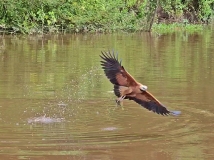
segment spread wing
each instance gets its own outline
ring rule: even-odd
[[[128,99],[133,100],[137,103],[149,110],[154,112],[158,114],[164,115],[175,114],[175,115],[180,113],[177,113],[177,111],[170,111],[162,104],[151,94],[147,91],[145,91],[139,94],[135,94],[137,95],[134,97],[128,97]]]
[[[136,86],[139,84],[138,83],[124,68],[118,60],[118,56],[113,53],[107,52],[100,52],[103,54],[100,56],[102,59],[101,64],[107,77],[110,81],[110,82],[114,84],[115,87],[114,88],[115,93],[118,97],[120,96],[120,92],[118,92],[118,87],[121,86],[125,86],[127,87],[132,86]],[[170,114],[175,115],[179,115],[180,113],[180,111],[170,111],[162,104],[151,94],[147,91],[144,91],[144,92],[136,94],[136,96],[134,97],[129,97],[129,95],[126,95],[126,98],[132,100],[149,110],[154,112],[158,114],[164,115],[168,115]]]
[[[108,52],[100,52],[103,54],[99,56],[102,58],[101,65],[104,70],[105,74],[110,81],[112,83],[116,85],[125,86],[129,87],[127,86],[133,85],[133,86],[137,85],[137,83],[135,79],[127,72],[121,64],[121,60],[119,63],[118,58],[118,56],[113,53],[110,53],[110,51]]]

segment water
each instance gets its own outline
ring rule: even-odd
[[[125,34],[109,34],[51,35],[43,37],[39,36],[0,36],[0,149],[0,159],[48,159],[52,160],[65,159],[83,160],[87,159],[118,160],[130,159],[159,160],[190,160],[213,159],[214,155],[213,151],[214,147],[213,141],[214,123],[213,91],[214,85],[214,33],[210,30],[206,30],[202,33],[196,34],[178,33],[167,35],[161,35],[145,33]],[[108,81],[100,67],[100,51],[108,49],[118,51],[124,67],[140,82],[146,85],[151,93],[171,110],[179,110],[183,113],[176,117],[158,115],[148,111],[132,101],[125,100],[124,107],[116,107],[114,94],[112,92],[113,85]]]

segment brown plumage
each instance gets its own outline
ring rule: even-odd
[[[114,84],[114,92],[117,97],[120,97],[115,101],[119,104],[124,99],[134,100],[137,103],[149,110],[154,112],[158,114],[165,115],[171,114],[176,115],[180,114],[180,111],[170,111],[162,104],[150,93],[147,90],[147,86],[144,85],[136,81],[124,68],[121,64],[121,61],[118,61],[118,55],[115,55],[113,51],[113,53],[109,52],[100,52],[103,54],[99,56],[102,58],[101,65],[104,70],[105,74],[112,84]]]

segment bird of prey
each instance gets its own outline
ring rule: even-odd
[[[118,97],[116,101],[118,105],[125,99],[133,100],[134,101],[150,111],[152,111],[158,114],[165,115],[170,115],[168,114],[175,115],[179,115],[181,111],[171,111],[166,108],[161,102],[150,93],[147,90],[147,86],[140,83],[135,80],[125,69],[121,64],[122,61],[118,61],[118,55],[113,52],[107,51],[109,52],[101,52],[101,53],[100,57],[102,58],[101,63],[101,65],[107,77],[114,86],[114,92],[117,97]]]

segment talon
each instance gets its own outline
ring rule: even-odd
[[[119,100],[115,100],[117,105],[121,106],[120,105],[120,101]]]
[[[123,101],[126,96],[125,95],[120,97],[116,100],[117,105],[120,105],[121,107],[121,102]]]

